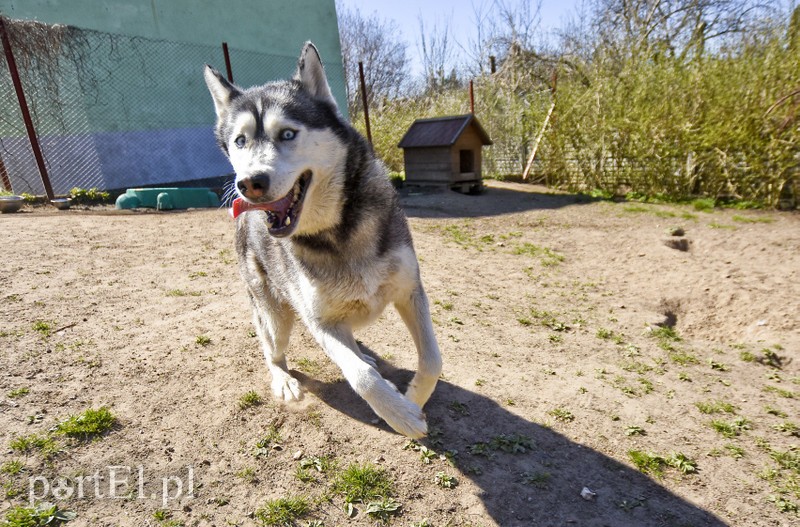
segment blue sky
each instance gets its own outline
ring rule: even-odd
[[[453,39],[465,46],[469,39],[474,38],[475,28],[473,6],[490,6],[493,0],[337,0],[337,4],[358,8],[362,15],[378,14],[380,18],[395,21],[402,32],[403,38],[408,44],[408,56],[412,63],[412,71],[415,75],[420,72],[418,43],[419,37],[419,14],[423,16],[427,27],[432,27],[435,23],[439,28],[448,23]],[[575,11],[575,6],[580,4],[580,0],[541,0],[542,32],[549,32],[562,25],[567,16]],[[533,9],[537,0],[509,0],[509,4],[514,5],[521,1],[530,1]]]

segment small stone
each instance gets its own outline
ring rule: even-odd
[[[304,453],[303,450],[298,450],[292,455],[293,460],[299,460],[303,457]]]
[[[593,501],[596,497],[598,495],[587,487],[584,487],[581,492],[581,496],[584,500],[589,501]]]

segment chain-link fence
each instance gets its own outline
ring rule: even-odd
[[[221,46],[208,46],[134,37],[31,22],[5,19],[5,25],[19,75],[54,193],[64,194],[74,187],[84,188],[117,189],[197,180],[222,176],[231,171],[230,165],[216,146],[213,134],[214,113],[212,103],[203,79],[203,64],[211,64],[224,73],[225,62]],[[22,116],[7,59],[0,56],[0,171],[15,193],[45,194]],[[292,75],[297,58],[229,49],[234,81],[241,86],[248,86]],[[333,89],[337,79],[333,76],[330,80]]]

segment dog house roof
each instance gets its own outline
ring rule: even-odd
[[[494,144],[473,114],[465,115],[440,117],[416,120],[411,126],[401,140],[397,147],[404,148],[437,147],[452,146],[469,126],[473,126],[484,145]]]

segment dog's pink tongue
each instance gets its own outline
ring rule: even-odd
[[[239,215],[250,210],[262,210],[267,211],[282,212],[286,210],[291,202],[291,198],[287,196],[273,202],[265,203],[252,203],[247,201],[240,197],[234,199],[231,207],[229,210],[231,217],[235,219]]]

